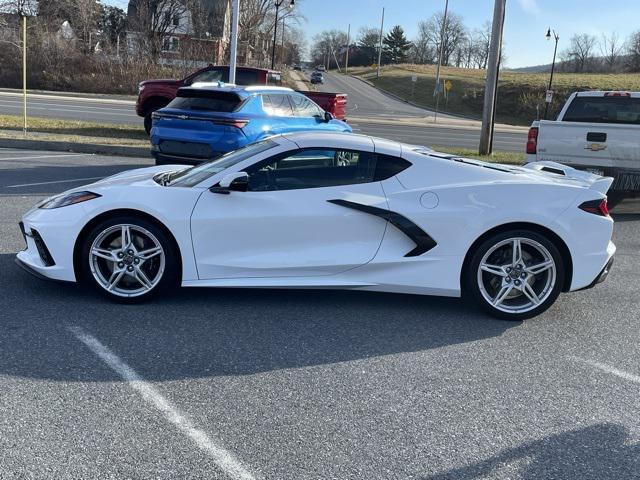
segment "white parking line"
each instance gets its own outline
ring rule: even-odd
[[[105,176],[101,176],[99,177],[90,177],[86,178],[68,179],[55,181],[51,181],[34,183],[10,185],[3,188],[14,188],[25,187],[45,185],[61,183],[70,183],[82,181],[101,179]]]
[[[640,384],[640,376],[636,375],[630,373],[593,360],[585,359],[578,357],[569,357],[574,361],[586,364],[608,373],[629,381]]]
[[[94,155],[92,154],[55,154],[53,155],[44,155],[30,156],[8,157],[0,157],[0,161],[17,160],[26,160],[46,158],[72,157],[83,156]]]
[[[167,421],[176,427],[202,450],[209,455],[222,470],[233,479],[254,480],[255,478],[230,452],[221,447],[217,446],[205,432],[195,427],[191,421],[165,398],[150,384],[146,381],[107,347],[94,337],[79,327],[73,326],[68,328],[75,337],[84,344],[108,366],[120,376],[129,386],[140,394],[145,401],[161,412]]]

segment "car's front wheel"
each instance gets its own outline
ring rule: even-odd
[[[553,242],[544,236],[532,231],[522,230],[514,230],[496,234],[482,242],[474,252],[464,272],[465,292],[470,294],[488,313],[499,318],[510,320],[522,320],[533,317],[547,310],[556,300],[562,289],[565,277],[565,271],[559,250]]]
[[[81,252],[83,277],[101,292],[112,299],[128,303],[142,301],[176,283],[178,270],[177,255],[171,242],[163,230],[153,223],[141,218],[131,217],[121,217],[109,219],[95,226],[84,239]]]

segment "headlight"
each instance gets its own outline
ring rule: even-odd
[[[49,198],[37,205],[38,208],[43,209],[53,209],[84,202],[90,200],[100,197],[101,195],[92,192],[84,191],[79,192],[75,192],[60,195]]]
[[[138,91],[139,93],[143,91],[145,87],[145,85],[141,84],[139,84],[138,87]]]

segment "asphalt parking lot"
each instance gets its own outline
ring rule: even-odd
[[[22,213],[44,197],[122,170],[150,164],[151,160],[0,149],[0,478],[273,479],[637,479],[640,471],[640,327],[640,215],[637,203],[624,204],[615,215],[616,263],[607,281],[591,290],[563,295],[546,314],[521,324],[490,319],[462,300],[359,292],[184,289],[148,304],[128,306],[111,303],[78,286],[45,282],[29,276],[12,262],[23,241],[16,225]]]

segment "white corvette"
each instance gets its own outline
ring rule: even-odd
[[[507,319],[531,318],[548,308],[561,292],[583,289],[605,279],[616,251],[611,239],[613,222],[607,211],[606,193],[613,180],[545,161],[521,167],[497,165],[437,153],[425,148],[352,134],[306,132],[273,137],[195,167],[163,166],[128,171],[42,201],[25,215],[20,225],[28,247],[16,255],[18,264],[40,276],[58,280],[88,282],[112,298],[135,302],[177,285],[185,286],[353,289],[450,296],[470,295],[492,314]]]

